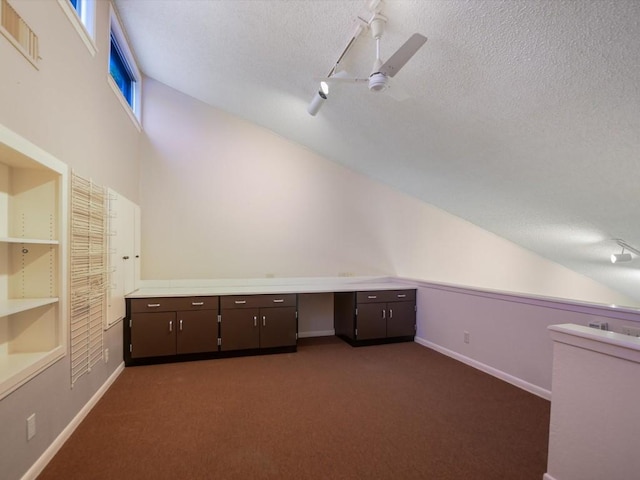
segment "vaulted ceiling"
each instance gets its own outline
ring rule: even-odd
[[[452,213],[573,270],[593,278],[640,302],[640,258],[612,266],[609,255],[620,252],[616,238],[640,249],[640,2],[633,0],[386,0],[381,11],[387,20],[380,53],[386,59],[415,31],[429,39],[394,79],[412,98],[401,103],[384,94],[369,92],[366,85],[335,85],[315,118],[305,111],[318,86],[317,78],[328,75],[360,21],[371,17],[366,0],[274,0],[156,1],[116,0],[116,5],[143,74],[195,98],[267,128],[326,157]],[[356,41],[340,66],[354,76],[369,76],[375,56],[375,43],[366,30]]]

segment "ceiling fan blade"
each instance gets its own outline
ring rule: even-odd
[[[415,33],[380,67],[380,72],[390,77],[394,77],[397,73],[411,58],[422,46],[427,40],[427,38],[421,34]]]

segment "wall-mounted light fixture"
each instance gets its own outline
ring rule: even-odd
[[[617,238],[616,243],[622,248],[622,252],[618,254],[612,254],[610,258],[612,264],[613,263],[630,262],[633,258],[632,253],[625,253],[625,249],[629,251],[636,255],[640,255],[640,251],[631,246],[625,242]]]
[[[325,100],[328,98],[329,88],[328,84],[325,82],[321,82],[320,87],[312,99],[307,109],[308,113],[314,117],[318,112]]]

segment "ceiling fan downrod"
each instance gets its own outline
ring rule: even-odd
[[[369,81],[368,86],[371,91],[376,92],[381,92],[387,88],[388,84],[388,77],[384,74],[380,72],[383,63],[381,58],[380,49],[380,41],[384,31],[384,26],[387,19],[383,16],[378,14],[373,17],[370,23],[371,33],[376,42],[376,59],[373,66],[372,72],[369,77]]]

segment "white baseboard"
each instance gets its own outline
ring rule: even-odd
[[[71,421],[38,459],[24,475],[21,480],[34,480],[40,474],[55,455],[69,438],[82,421],[96,404],[124,369],[124,361],[115,370],[111,375]]]
[[[543,480],[556,480],[555,477],[554,477],[547,473],[545,473],[543,477]]]
[[[299,332],[298,334],[298,338],[307,338],[316,337],[331,336],[335,335],[335,330],[327,330],[323,331],[319,331]]]
[[[461,354],[416,336],[415,342],[453,358],[475,368],[498,378],[533,394],[550,401],[551,399],[551,391],[542,388],[502,371]],[[554,480],[550,476],[548,480]]]

